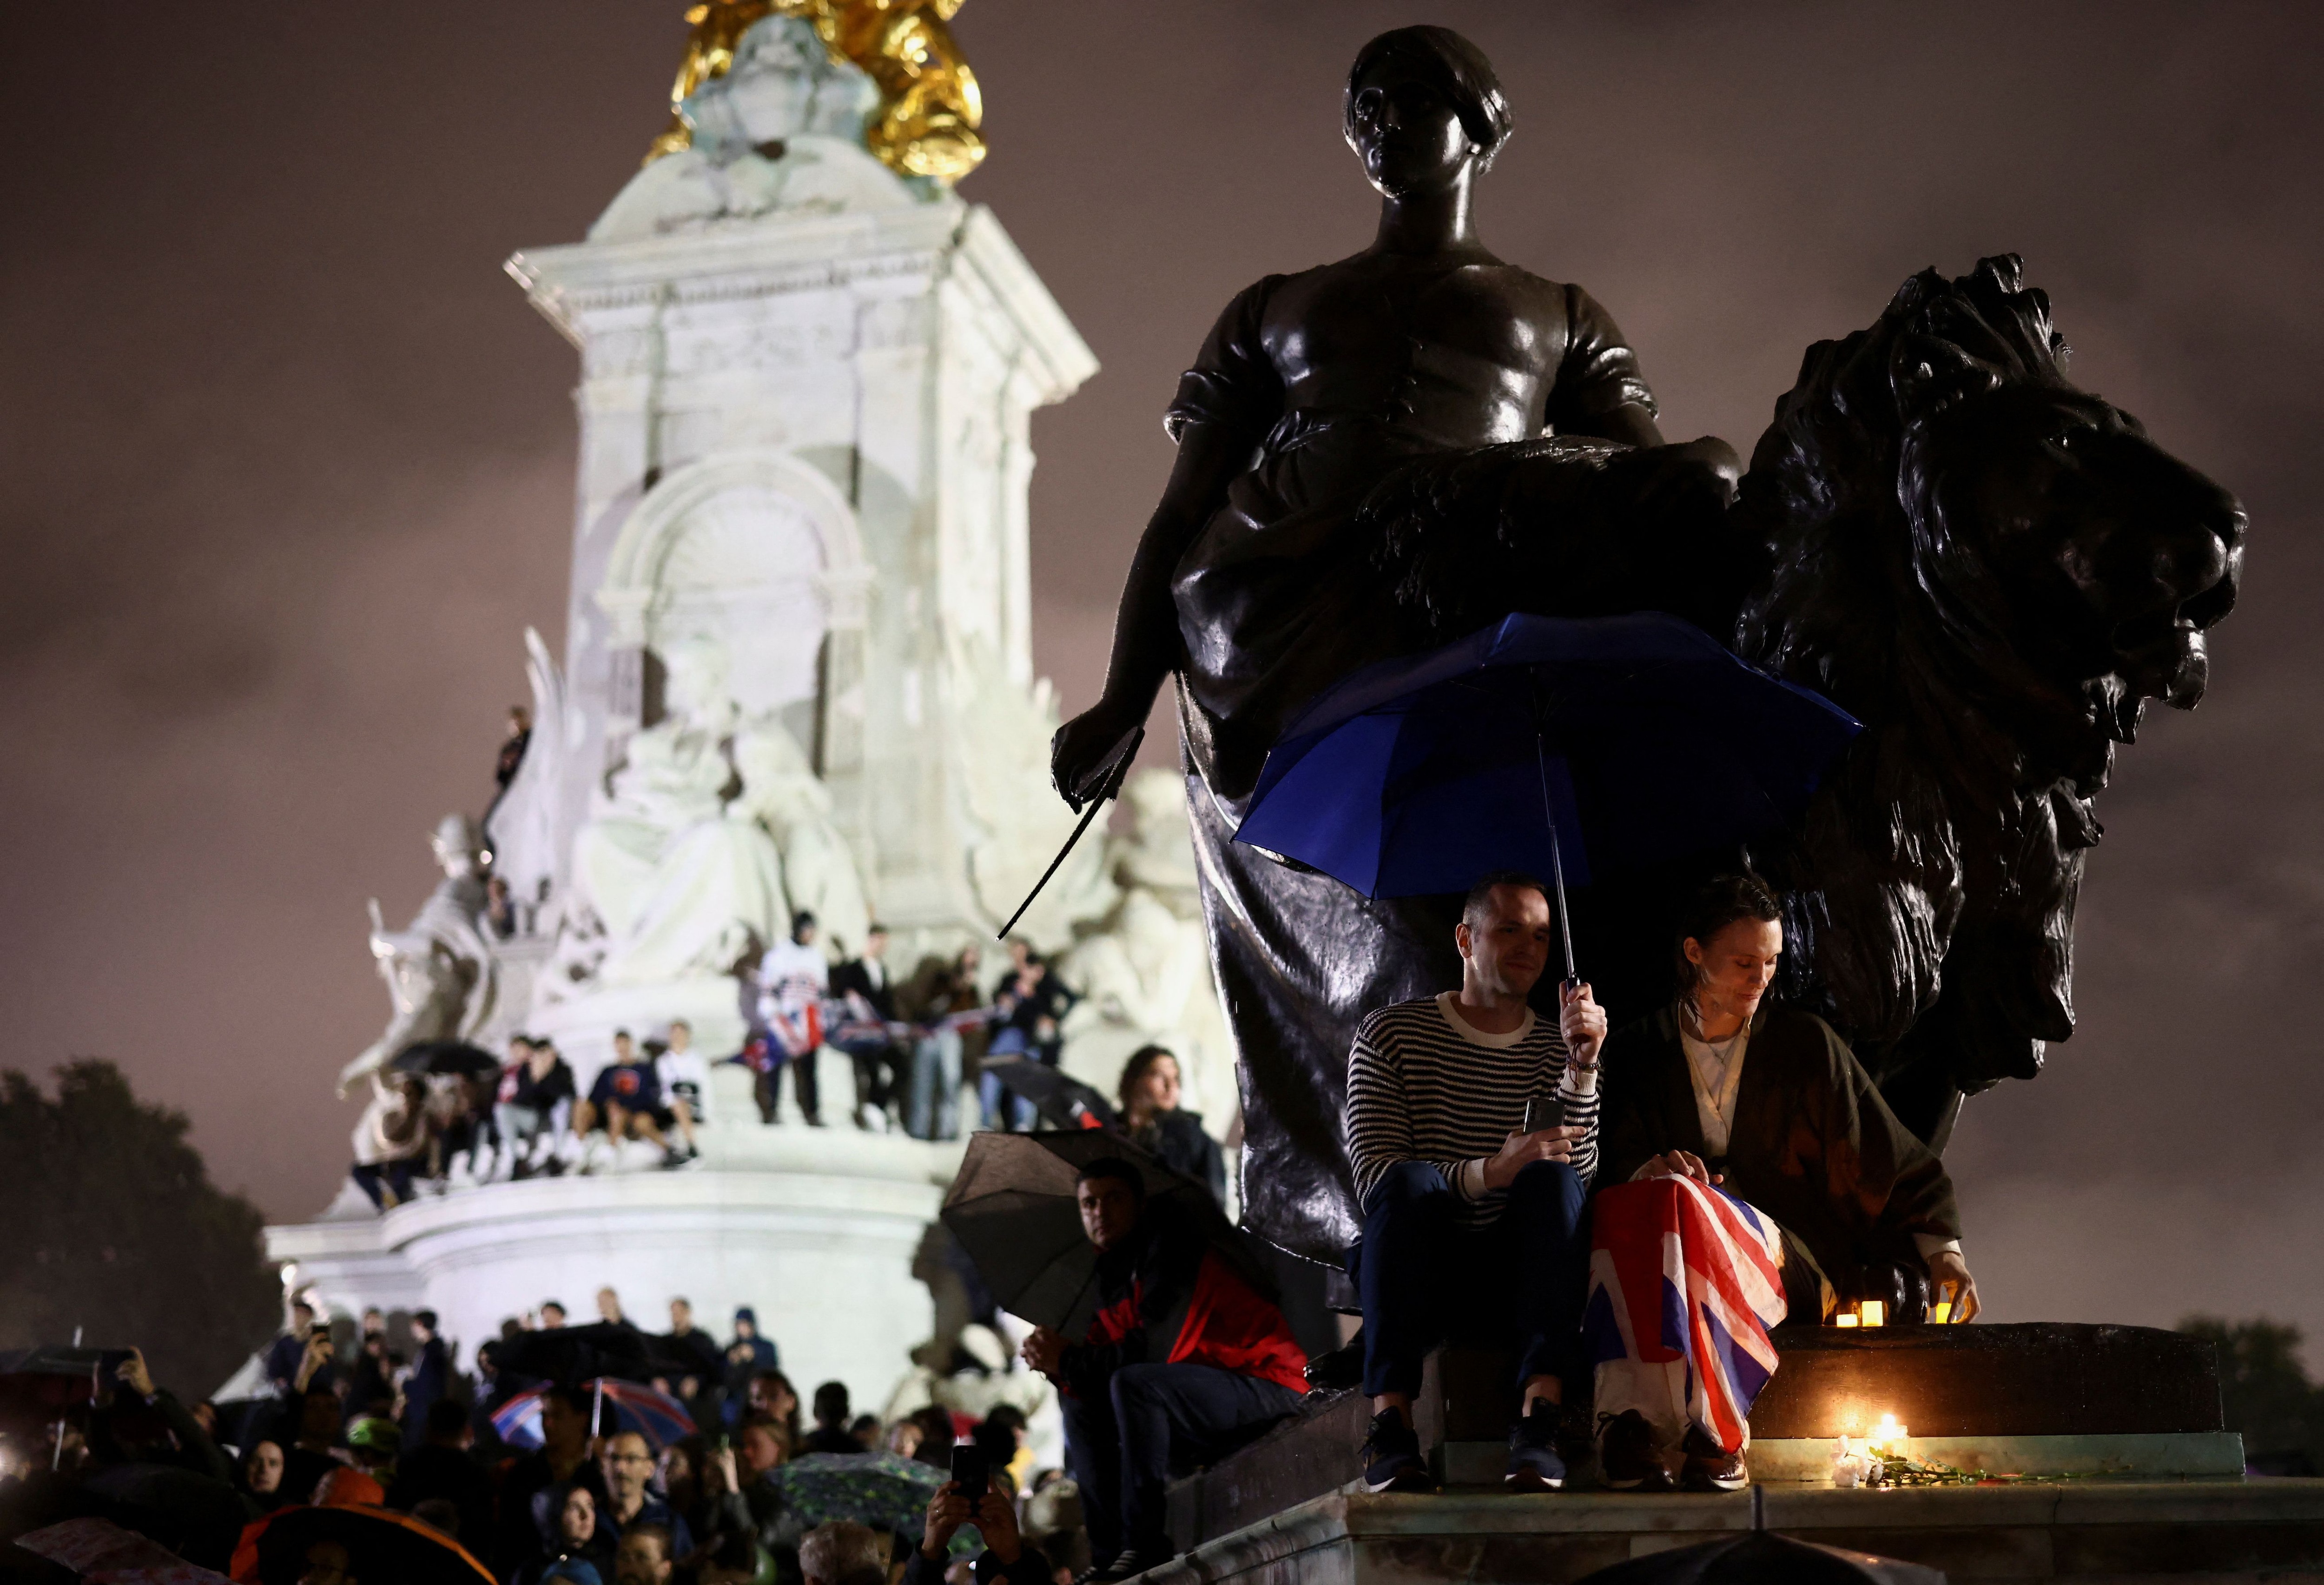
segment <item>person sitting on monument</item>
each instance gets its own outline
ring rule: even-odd
[[[768,949],[757,966],[758,1001],[755,1024],[768,1031],[770,1069],[761,1108],[770,1124],[780,1121],[779,1068],[786,1064],[792,1070],[795,1096],[805,1121],[811,1126],[822,1127],[815,1057],[824,1043],[822,1005],[829,987],[829,962],[816,942],[819,927],[814,913],[802,910],[793,915],[789,938]]]
[[[1558,930],[1545,886],[1532,876],[1504,871],[1483,876],[1468,893],[1453,938],[1463,965],[1459,989],[1376,1010],[1361,1022],[1351,1054],[1347,1089],[1347,1147],[1365,1220],[1352,1264],[1363,1304],[1364,1386],[1375,1411],[1363,1456],[1370,1490],[1434,1490],[1411,1416],[1425,1353],[1454,1334],[1471,1333],[1516,1346],[1518,1417],[1510,1433],[1504,1486],[1515,1490],[1559,1490],[1567,1474],[1554,1439],[1579,1312],[1584,1249],[1584,1194],[1597,1166],[1597,1057],[1608,1024],[1586,983],[1562,987],[1558,1023],[1541,1020],[1528,1004]],[[1558,1126],[1524,1131],[1530,1101],[1553,1098],[1563,1107]]]
[[[699,1156],[696,1126],[706,1117],[705,1103],[709,1086],[708,1067],[699,1052],[693,1047],[691,1025],[684,1019],[671,1020],[665,1044],[654,1058],[655,1070],[665,1104],[656,1121],[666,1131],[675,1126],[682,1137],[684,1159],[692,1160]]]
[[[506,1173],[512,1180],[521,1180],[542,1169],[553,1175],[561,1173],[564,1165],[556,1154],[556,1145],[575,1108],[576,1091],[573,1071],[549,1040],[516,1035],[510,1041],[511,1061],[502,1075],[494,1109],[495,1125],[506,1155]]]
[[[661,1099],[659,1081],[627,1029],[618,1029],[613,1033],[614,1062],[599,1071],[588,1098],[576,1106],[574,1129],[585,1140],[602,1126],[616,1164],[622,1142],[628,1139],[643,1139],[662,1152],[664,1167],[678,1165],[684,1158],[670,1147],[657,1121]],[[585,1155],[583,1171],[591,1171],[593,1163]]]
[[[423,1164],[430,1145],[426,1112],[426,1084],[414,1074],[375,1072],[371,1077],[374,1095],[351,1134],[355,1155],[350,1176],[378,1210],[389,1210],[412,1198],[414,1175]]]
[[[1117,1085],[1121,1130],[1132,1142],[1182,1175],[1204,1184],[1222,1208],[1225,1201],[1225,1173],[1222,1147],[1204,1130],[1201,1115],[1179,1108],[1183,1080],[1176,1055],[1164,1046],[1149,1044],[1136,1051],[1126,1062]]]
[[[1078,997],[1056,977],[1045,957],[1012,941],[1016,967],[995,990],[992,1006],[995,1021],[988,1054],[994,1057],[1019,1056],[1056,1067],[1062,1056],[1061,1022]],[[1036,1126],[1035,1103],[1020,1096],[1007,1096],[1004,1114],[1002,1085],[989,1071],[980,1079],[979,1092],[985,1127],[1023,1132]]]
[[[1240,1447],[1299,1407],[1306,1359],[1278,1305],[1257,1290],[1212,1247],[1212,1231],[1203,1219],[1172,1200],[1148,1201],[1140,1170],[1120,1157],[1100,1157],[1081,1168],[1075,1191],[1084,1233],[1099,1251],[1095,1273],[1097,1312],[1084,1339],[1074,1344],[1051,1327],[1037,1327],[1021,1346],[1025,1361],[1059,1386],[1069,1464],[1076,1474],[1095,1557],[1111,1560],[1090,1577],[1101,1584],[1127,1578],[1175,1556],[1165,1528],[1164,1486],[1169,1475]]]
[[[1602,1477],[1615,1489],[1669,1490],[1674,1456],[1689,1488],[1737,1489],[1746,1483],[1750,1401],[1778,1362],[1765,1329],[1784,1319],[1819,1323],[1841,1302],[1881,1299],[1893,1319],[1915,1320],[1931,1296],[1964,1321],[1978,1311],[1978,1290],[1960,1253],[1960,1224],[1950,1180],[1938,1158],[1900,1124],[1845,1042],[1816,1015],[1765,999],[1784,946],[1778,900],[1756,876],[1729,875],[1709,882],[1688,908],[1676,945],[1681,991],[1673,1003],[1607,1040],[1602,1183],[1593,1206],[1591,1279],[1582,1331],[1593,1366]],[[1665,1312],[1672,1266],[1716,1274],[1711,1293],[1686,1298],[1690,1321],[1715,1318],[1727,1340],[1720,1360],[1694,1358],[1709,1325],[1683,1325],[1674,1347]]]
[[[989,1046],[989,1020],[980,983],[981,954],[974,943],[963,947],[950,963],[930,958],[918,974],[909,1005],[920,1024],[912,1054],[907,1132],[921,1139],[951,1139],[958,1136],[960,1089],[964,1071],[974,1071]]]
[[[893,1031],[899,1024],[895,988],[884,959],[890,934],[884,925],[875,922],[868,927],[861,957],[842,963],[829,974],[830,995],[844,1004],[844,1025],[833,1043],[850,1057],[854,1068],[857,1126],[868,1131],[888,1132],[895,1121],[905,1062]]]

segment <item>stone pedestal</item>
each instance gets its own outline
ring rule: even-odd
[[[1871,1491],[1772,1487],[1738,1494],[1648,1496],[1582,1491],[1518,1497],[1471,1489],[1429,1496],[1330,1494],[1198,1546],[1175,1562],[1139,1577],[1155,1585],[1564,1585],[1616,1562],[1750,1529],[1757,1515],[1766,1527],[1796,1538],[1941,1569],[1953,1583],[2051,1580],[2180,1585],[2324,1580],[2324,1480],[2107,1482]]]
[[[704,1129],[704,1163],[678,1172],[639,1171],[488,1185],[420,1200],[386,1213],[267,1228],[269,1258],[298,1262],[298,1276],[336,1310],[434,1308],[468,1368],[476,1345],[497,1335],[501,1321],[557,1298],[578,1322],[592,1319],[595,1291],[613,1286],[632,1320],[650,1330],[666,1330],[670,1298],[688,1297],[703,1326],[724,1338],[736,1305],[755,1306],[763,1332],[779,1343],[784,1368],[805,1388],[827,1378],[844,1381],[859,1404],[877,1406],[908,1369],[909,1350],[932,1334],[931,1293],[913,1274],[917,1255],[958,1162],[960,1147],[840,1129],[762,1128],[753,1121]]]

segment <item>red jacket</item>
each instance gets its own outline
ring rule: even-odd
[[[1172,1203],[1150,1203],[1142,1224],[1125,1244],[1100,1256],[1097,1271],[1099,1310],[1082,1344],[1068,1349],[1062,1365],[1067,1392],[1098,1397],[1113,1371],[1125,1364],[1194,1363],[1264,1379],[1304,1395],[1305,1358],[1277,1303],[1253,1286],[1212,1244],[1211,1230]]]

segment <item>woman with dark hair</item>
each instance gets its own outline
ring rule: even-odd
[[[1368,505],[1388,485],[1421,498],[1490,495],[1504,539],[1546,546],[1568,576],[1526,589],[1487,576],[1493,605],[1472,627],[1530,598],[1634,609],[1625,557],[1691,567],[1717,558],[1680,550],[1629,506],[1678,496],[1723,505],[1740,464],[1718,439],[1665,447],[1636,356],[1612,319],[1580,287],[1547,280],[1496,257],[1478,236],[1472,190],[1513,128],[1508,100],[1482,52],[1446,28],[1410,26],[1376,37],[1356,56],[1342,98],[1343,132],[1382,202],[1375,239],[1350,258],[1258,281],[1230,302],[1182,379],[1165,420],[1178,458],[1128,571],[1102,695],[1058,732],[1052,751],[1056,785],[1077,807],[1099,790],[1165,681],[1176,673],[1207,921],[1222,1000],[1232,1010],[1246,1074],[1247,1186],[1254,1227],[1293,1251],[1335,1261],[1359,1231],[1339,1129],[1346,1061],[1359,1022],[1373,1009],[1432,994],[1460,977],[1451,943],[1457,899],[1362,900],[1326,877],[1232,841],[1267,753],[1310,700],[1360,666],[1441,643],[1423,612],[1444,592],[1425,573],[1392,570],[1386,527]],[[1559,516],[1561,491],[1606,488],[1620,497],[1614,534]],[[1480,581],[1467,558],[1438,555],[1452,583]],[[1425,511],[1414,542],[1439,544]]]
[[[1968,1321],[1978,1309],[1977,1288],[1960,1253],[1960,1225],[1950,1182],[1940,1161],[1896,1119],[1844,1042],[1818,1016],[1765,999],[1784,946],[1778,901],[1755,876],[1715,878],[1694,898],[1677,937],[1680,994],[1671,1006],[1610,1035],[1606,1043],[1600,1188],[1593,1210],[1593,1262],[1583,1329],[1596,1371],[1601,1463],[1609,1487],[1667,1490],[1674,1453],[1690,1487],[1735,1490],[1748,1480],[1744,1458],[1750,1402],[1776,1364],[1765,1329],[1782,1320],[1817,1324],[1840,1306],[1877,1299],[1892,1320],[1921,1321],[1935,1298],[1948,1319]],[[1662,1309],[1670,1288],[1683,1293],[1690,1320],[1683,1347],[1666,1347]]]
[[[1149,1044],[1134,1052],[1123,1067],[1117,1090],[1121,1126],[1129,1139],[1178,1173],[1204,1184],[1223,1209],[1225,1177],[1222,1149],[1203,1127],[1201,1115],[1180,1109],[1181,1071],[1176,1054],[1163,1046]]]

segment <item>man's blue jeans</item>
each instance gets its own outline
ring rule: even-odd
[[[1570,1365],[1583,1298],[1589,1251],[1584,1189],[1574,1173],[1564,1163],[1536,1162],[1517,1173],[1499,1219],[1482,1228],[1470,1229],[1460,1219],[1463,1203],[1435,1166],[1406,1161],[1389,1170],[1367,1198],[1363,1234],[1354,1262],[1364,1316],[1364,1392],[1417,1394],[1425,1353],[1449,1339],[1506,1342],[1518,1352],[1518,1385],[1536,1376],[1563,1376]]]
[[[959,1100],[964,1051],[962,1037],[955,1029],[941,1028],[924,1033],[915,1044],[907,1131],[920,1139],[951,1139],[957,1136]]]

